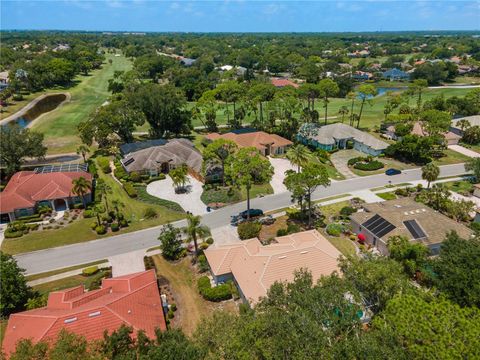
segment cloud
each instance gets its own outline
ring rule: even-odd
[[[115,0],[107,0],[106,2],[107,6],[111,7],[112,8],[120,8],[124,7],[125,4],[121,1]]]

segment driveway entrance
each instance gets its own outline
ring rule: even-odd
[[[287,190],[283,182],[285,178],[285,171],[290,170],[296,170],[287,159],[279,158],[273,158],[269,157],[269,160],[274,169],[274,174],[270,183],[273,189],[274,194],[286,192]]]
[[[362,156],[367,156],[355,150],[340,150],[330,155],[330,160],[337,170],[339,172],[344,175],[346,179],[350,179],[358,176],[352,172],[348,166],[348,160],[355,157]]]

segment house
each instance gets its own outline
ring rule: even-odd
[[[280,155],[285,153],[288,147],[293,144],[291,141],[275,134],[271,134],[261,131],[257,131],[253,129],[243,129],[223,134],[215,133],[208,134],[205,138],[211,141],[221,138],[231,140],[236,143],[239,148],[248,147],[254,147],[258,149],[262,155],[266,156],[273,155]]]
[[[360,71],[356,71],[352,74],[352,78],[356,80],[362,81],[369,80],[373,78],[373,74],[369,72]]]
[[[384,72],[382,75],[382,78],[385,79],[392,81],[401,80],[409,80],[410,78],[410,74],[396,68],[394,68]]]
[[[461,136],[454,132],[450,130],[448,132],[442,133],[448,145],[457,145],[461,139]],[[428,136],[428,134],[423,128],[420,122],[415,122],[412,129],[410,133],[411,135],[415,135],[423,137],[424,136]],[[385,138],[396,140],[401,140],[395,133],[395,125],[388,125],[383,132]]]
[[[183,164],[187,165],[193,176],[198,177],[201,172],[203,158],[201,154],[195,147],[193,143],[187,139],[178,138],[169,140],[159,139],[136,143],[126,144],[120,145],[120,150],[123,155],[121,162],[124,168],[128,173],[135,172],[148,174],[152,176],[156,176],[160,173],[167,173],[172,169]]]
[[[144,330],[146,335],[152,339],[156,339],[155,330],[166,331],[166,324],[154,269],[147,271],[103,280],[100,289],[86,292],[83,285],[64,290],[54,291],[49,294],[47,306],[31,310],[13,314],[9,318],[3,342],[3,349],[7,355],[11,354],[15,349],[17,342],[23,339],[31,339],[33,343],[44,341],[54,343],[62,329],[85,337],[88,342],[98,339],[102,339],[105,331],[111,333],[119,328],[123,324],[133,327],[134,331],[131,336],[135,338],[138,330]]]
[[[196,61],[196,59],[186,58],[184,57],[180,57],[180,63],[187,67],[189,67],[193,65]]]
[[[464,238],[468,238],[472,235],[472,231],[467,227],[428,207],[421,203],[416,202],[410,198],[403,198],[382,202],[363,205],[365,211],[360,211],[351,215],[351,226],[353,231],[368,244],[374,246],[384,255],[388,255],[387,242],[390,237],[399,235],[406,237],[412,242],[420,242],[427,246],[430,250],[432,255],[438,254],[440,247],[446,236],[451,230],[456,231],[458,235]]]
[[[339,123],[331,124],[319,127],[317,124],[307,123],[301,126],[297,136],[297,141],[328,151],[336,149],[346,149],[349,142],[353,142],[353,148],[369,155],[376,156],[380,155],[390,145],[367,133],[345,124]]]
[[[271,82],[274,86],[278,88],[282,88],[287,86],[291,86],[295,88],[299,88],[299,85],[296,83],[291,81],[291,80],[283,78],[271,78]]]
[[[68,44],[59,44],[54,48],[52,50],[53,52],[62,51],[70,50],[70,45]]]
[[[327,276],[339,271],[338,260],[341,254],[328,240],[315,230],[310,230],[276,238],[274,243],[263,246],[257,238],[231,244],[211,246],[204,252],[210,267],[215,283],[219,284],[231,280],[235,283],[244,302],[254,305],[258,302],[260,298],[266,296],[268,290],[275,281],[294,281],[294,272],[302,268],[311,272],[314,283],[322,276]]]
[[[463,136],[464,132],[465,129],[462,129],[461,125],[464,119],[465,120],[471,125],[468,126],[480,126],[480,115],[471,115],[473,116],[469,116],[453,119],[450,127],[450,131],[460,136]]]
[[[74,204],[81,203],[82,199],[73,193],[73,181],[81,177],[85,178],[88,182],[92,183],[93,176],[87,172],[86,165],[70,164],[69,165],[53,166],[47,166],[35,169],[34,171],[21,171],[14,174],[4,189],[0,194],[0,214],[2,223],[12,221],[20,217],[33,215],[38,207],[42,205],[46,205],[57,211],[69,210]],[[91,191],[84,195],[85,202],[89,202],[92,200]]]
[[[9,79],[9,72],[7,71],[3,71],[1,72],[0,73],[0,91],[8,87]]]

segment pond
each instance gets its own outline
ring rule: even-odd
[[[397,87],[377,87],[377,93],[376,97],[382,96],[386,94],[388,92],[400,92],[406,89],[407,88]],[[372,96],[367,97],[370,98],[372,98]],[[354,89],[357,90],[358,90],[358,88]],[[358,98],[360,98],[359,96]]]
[[[20,113],[18,117],[8,122],[7,124],[11,124],[14,123],[18,125],[23,128],[27,127],[30,123],[41,115],[45,113],[49,112],[57,108],[67,98],[66,94],[61,93],[59,94],[50,94],[46,95],[42,98],[35,102],[35,100],[29,108],[25,111]]]

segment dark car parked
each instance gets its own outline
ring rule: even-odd
[[[387,176],[391,176],[401,174],[401,170],[392,168],[391,168],[387,170],[386,169],[385,173]]]
[[[263,211],[260,209],[249,209],[251,210],[246,210],[240,213],[239,215],[244,218],[248,218],[248,213],[250,216],[250,218],[255,217],[261,216],[263,215]]]

